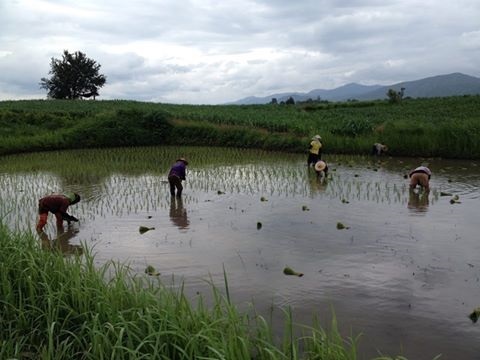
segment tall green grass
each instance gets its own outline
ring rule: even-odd
[[[292,311],[286,310],[285,333],[282,339],[275,338],[271,327],[263,317],[255,314],[241,314],[233,304],[228,293],[228,282],[225,274],[225,295],[212,285],[213,301],[209,306],[200,296],[195,304],[185,296],[182,287],[176,290],[141,276],[133,276],[126,265],[111,263],[96,269],[94,258],[88,251],[84,256],[63,257],[60,251],[42,250],[32,234],[13,234],[0,224],[0,343],[0,358],[5,359],[261,359],[357,359],[356,346],[358,339],[345,339],[339,334],[335,321],[327,334],[318,323],[310,327],[294,324]]]

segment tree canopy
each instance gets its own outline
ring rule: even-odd
[[[41,78],[40,86],[48,91],[47,97],[57,99],[79,99],[99,96],[98,90],[106,83],[106,77],[102,74],[98,74],[101,66],[92,59],[88,58],[85,54],[79,51],[70,54],[68,50],[64,50],[62,59],[51,58],[51,70],[48,72],[53,76],[50,78]]]
[[[388,90],[386,94],[389,99],[389,102],[392,103],[400,103],[402,100],[404,95],[404,91],[405,89],[403,86],[400,91],[401,92],[398,92],[391,88]]]

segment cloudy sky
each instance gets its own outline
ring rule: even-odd
[[[220,0],[0,0],[0,100],[46,98],[46,91],[39,88],[40,78],[49,76],[51,58],[62,58],[63,50],[81,51],[101,65],[100,73],[106,75],[107,83],[100,91],[100,99],[128,99],[144,101],[197,104],[219,104],[249,96],[263,96],[290,91],[307,92],[314,89],[330,89],[353,82],[368,85],[376,84],[385,85],[455,72],[480,77],[480,0]]]

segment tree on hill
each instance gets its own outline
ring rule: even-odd
[[[294,98],[290,96],[286,101],[285,103],[288,105],[293,105],[295,104],[295,100],[293,99]]]
[[[394,103],[399,103],[402,101],[404,94],[405,87],[402,87],[400,92],[396,92],[394,89],[390,88],[387,92],[387,94],[386,94],[389,99],[389,102]]]
[[[41,78],[40,87],[48,91],[47,97],[55,99],[79,99],[99,96],[98,90],[106,83],[106,78],[103,74],[99,74],[101,65],[96,63],[93,59],[88,58],[85,54],[79,51],[70,54],[68,50],[64,50],[62,59],[51,58],[51,70],[48,72],[53,76],[50,78]]]

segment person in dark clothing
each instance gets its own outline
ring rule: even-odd
[[[42,232],[44,227],[47,222],[49,211],[55,215],[58,228],[63,227],[63,222],[65,219],[70,225],[70,222],[78,222],[77,218],[67,213],[68,206],[78,203],[80,201],[80,197],[77,193],[64,194],[66,195],[58,194],[54,194],[44,197],[39,200],[38,211],[39,216],[38,221],[36,227],[37,232]]]
[[[175,196],[175,189],[176,191],[176,196],[179,197],[181,196],[183,188],[182,184],[182,180],[186,180],[186,166],[189,164],[185,158],[179,158],[172,166],[170,170],[168,175],[168,179],[170,187],[171,196]]]

